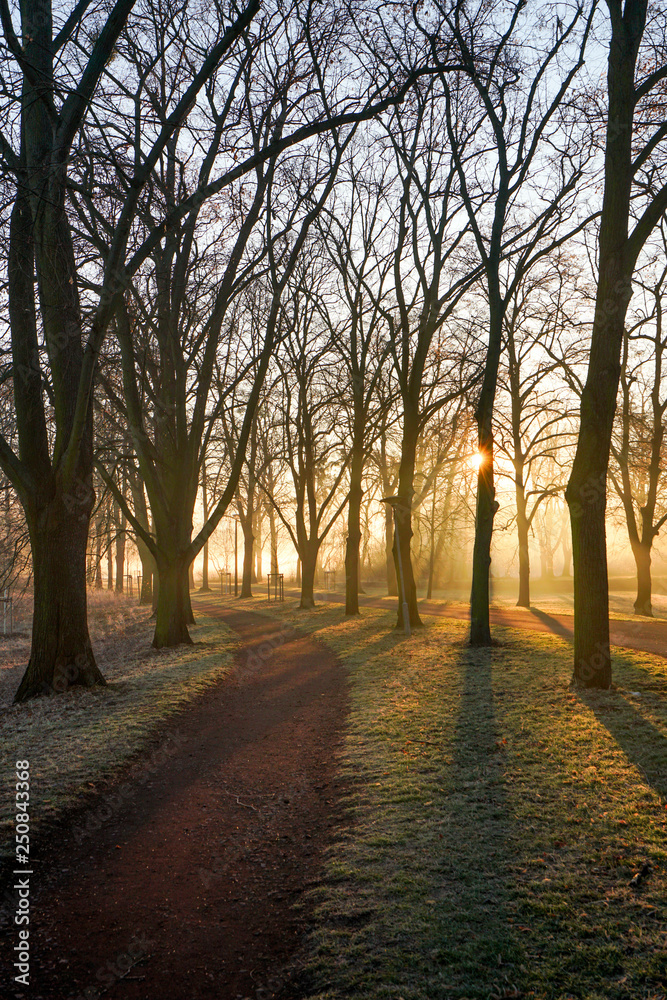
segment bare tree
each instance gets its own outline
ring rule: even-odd
[[[33,560],[35,607],[30,661],[16,696],[18,700],[75,683],[88,685],[105,683],[93,655],[87,628],[85,564],[89,522],[94,500],[92,485],[93,447],[91,394],[96,361],[112,312],[139,197],[154,162],[189,111],[202,87],[258,9],[257,0],[219,32],[187,88],[165,111],[163,125],[152,138],[144,131],[137,137],[136,154],[120,204],[116,227],[88,324],[83,319],[81,296],[81,274],[66,200],[75,185],[74,150],[85,147],[85,135],[96,131],[90,107],[135,4],[132,0],[117,0],[105,18],[88,17],[88,4],[77,4],[66,21],[56,25],[50,0],[21,3],[19,36],[15,30],[7,2],[2,0],[0,11],[4,40],[4,126],[0,150],[4,170],[12,178],[15,194],[8,236],[8,288],[15,410],[19,444],[18,455],[4,438],[0,440],[0,464],[18,492],[28,522]],[[80,47],[81,39],[89,39],[90,46]]]
[[[532,62],[520,44],[528,32],[534,37],[539,28],[523,0],[510,4],[436,4],[435,23],[420,22],[431,46],[433,62],[438,62],[442,43],[450,56],[452,43],[465,72],[442,71],[442,83],[447,111],[447,133],[460,184],[461,194],[483,270],[488,310],[488,346],[484,374],[476,408],[479,458],[471,598],[471,645],[490,645],[489,582],[493,521],[498,508],[494,482],[494,411],[505,316],[517,285],[536,263],[582,227],[575,221],[569,233],[562,228],[571,213],[588,154],[578,140],[578,129],[558,114],[569,88],[582,65],[595,6],[594,0],[586,17],[579,6],[566,24],[555,13],[551,24],[543,28],[539,46],[531,45]],[[556,163],[550,162],[550,150],[557,140],[561,144]]]
[[[279,410],[281,417],[283,440],[281,456],[288,468],[293,487],[293,518],[272,494],[271,502],[293,543],[301,563],[301,608],[314,607],[314,585],[320,548],[349,499],[344,481],[351,453],[341,439],[340,396],[336,376],[341,364],[335,365],[329,333],[322,322],[318,298],[318,278],[326,281],[326,267],[323,276],[320,261],[315,257],[301,261],[283,308],[282,325],[285,332],[285,354],[276,360],[281,373]]]
[[[575,614],[574,681],[581,686],[608,689],[612,682],[608,611],[608,586],[606,540],[606,484],[619,381],[626,312],[632,293],[632,279],[639,253],[667,208],[667,188],[657,162],[667,135],[662,99],[654,99],[667,75],[667,65],[661,60],[664,49],[664,9],[659,4],[652,13],[651,32],[657,36],[646,40],[646,60],[639,59],[646,26],[647,0],[607,0],[610,32],[607,74],[608,98],[605,147],[604,186],[598,245],[598,278],[588,371],[581,399],[581,420],[576,452],[566,493],[572,528]],[[635,221],[630,231],[631,214]]]
[[[667,348],[667,332],[664,327],[663,308],[667,267],[661,267],[667,237],[664,221],[661,225],[662,244],[658,273],[650,283],[649,275],[642,274],[637,282],[644,292],[644,308],[635,310],[635,322],[625,331],[622,352],[620,382],[620,412],[618,416],[616,432],[610,446],[619,471],[610,469],[610,479],[622,503],[628,534],[637,570],[637,592],[633,611],[638,615],[652,616],[652,594],[651,563],[653,542],[667,520],[667,496],[665,478],[662,466],[664,458],[665,415],[667,411],[667,395],[664,384],[664,365]]]
[[[508,413],[500,405],[498,413],[498,451],[507,455],[513,467],[519,564],[519,590],[517,606],[530,607],[530,579],[529,534],[540,506],[565,488],[560,470],[558,475],[553,461],[547,465],[542,459],[560,454],[572,439],[571,409],[559,375],[563,364],[556,354],[563,321],[563,303],[571,293],[571,284],[565,280],[562,267],[556,267],[555,275],[548,261],[546,269],[535,269],[516,288],[505,316],[505,356],[501,363],[501,380],[504,385]],[[539,473],[548,469],[550,474],[543,480]]]
[[[320,221],[323,243],[338,274],[338,285],[331,308],[324,307],[324,315],[333,335],[333,342],[342,359],[346,380],[341,386],[341,397],[350,433],[349,493],[345,561],[345,614],[359,614],[361,519],[364,470],[370,451],[375,443],[385,401],[376,391],[389,351],[386,324],[380,307],[384,298],[391,268],[391,256],[383,239],[386,164],[376,171],[357,162],[367,151],[363,144],[352,156],[341,179],[342,197],[335,199]]]

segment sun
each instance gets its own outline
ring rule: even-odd
[[[478,471],[480,467],[484,461],[484,455],[479,452],[476,452],[469,458],[468,463],[470,467]]]

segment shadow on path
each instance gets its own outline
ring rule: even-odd
[[[569,641],[573,640],[573,630],[553,616],[532,606],[529,610],[530,614],[536,618],[543,624],[554,634],[559,636]]]

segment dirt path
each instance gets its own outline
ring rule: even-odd
[[[635,649],[667,657],[667,622],[642,619],[631,621],[610,619],[610,635],[612,645]],[[517,608],[491,608],[491,624],[554,633],[572,642],[574,625],[573,615],[547,613],[536,608],[527,609]],[[449,617],[461,620],[469,620],[469,610],[465,605],[441,604],[421,599],[418,606],[423,614]],[[359,596],[360,604],[388,609],[389,605],[386,600]],[[324,594],[320,599],[337,602],[345,602],[342,594]]]
[[[115,798],[113,787],[49,843],[38,844],[31,882],[31,981],[28,990],[13,986],[4,996],[23,996],[32,1000],[109,997],[113,1000],[229,1000],[291,996],[289,973],[283,971],[303,939],[308,913],[301,906],[304,892],[317,881],[326,847],[342,818],[341,791],[336,779],[336,758],[347,708],[347,685],[342,666],[327,648],[255,613],[225,609],[213,600],[196,602],[203,611],[220,615],[240,636],[244,646],[231,675],[180,715],[160,735],[163,762],[142,780],[132,797]],[[2,943],[2,969],[11,968],[14,928]],[[100,828],[80,839],[88,813],[96,817]]]

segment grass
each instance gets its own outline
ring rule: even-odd
[[[5,707],[0,712],[0,743],[3,749],[2,788],[14,788],[14,761],[30,760],[30,826],[32,835],[43,824],[83,800],[103,782],[110,780],[149,743],[159,724],[210,686],[228,671],[236,644],[228,627],[218,620],[198,614],[198,623],[190,631],[195,645],[157,652],[150,649],[151,621],[134,622],[129,642],[126,634],[119,637],[113,659],[108,656],[102,666],[108,684],[105,688],[84,689],[76,687],[57,697],[36,699],[20,705]],[[0,812],[0,862],[13,855],[14,807],[8,796],[3,796]],[[112,628],[114,608],[105,609]]]
[[[316,892],[317,921],[305,963],[303,995],[311,1000],[423,1000],[530,997],[536,1000],[665,998],[667,856],[665,836],[667,783],[667,663],[651,655],[618,650],[613,664],[617,689],[608,693],[581,693],[570,690],[571,647],[554,636],[497,628],[501,645],[485,651],[465,647],[465,623],[435,617],[409,639],[392,629],[393,613],[365,607],[359,620],[342,621],[340,608],[324,606],[307,613],[286,605],[283,616],[336,649],[350,671],[352,708],[341,767],[348,780],[350,823],[330,852],[325,881]],[[630,880],[644,870],[636,886]]]

